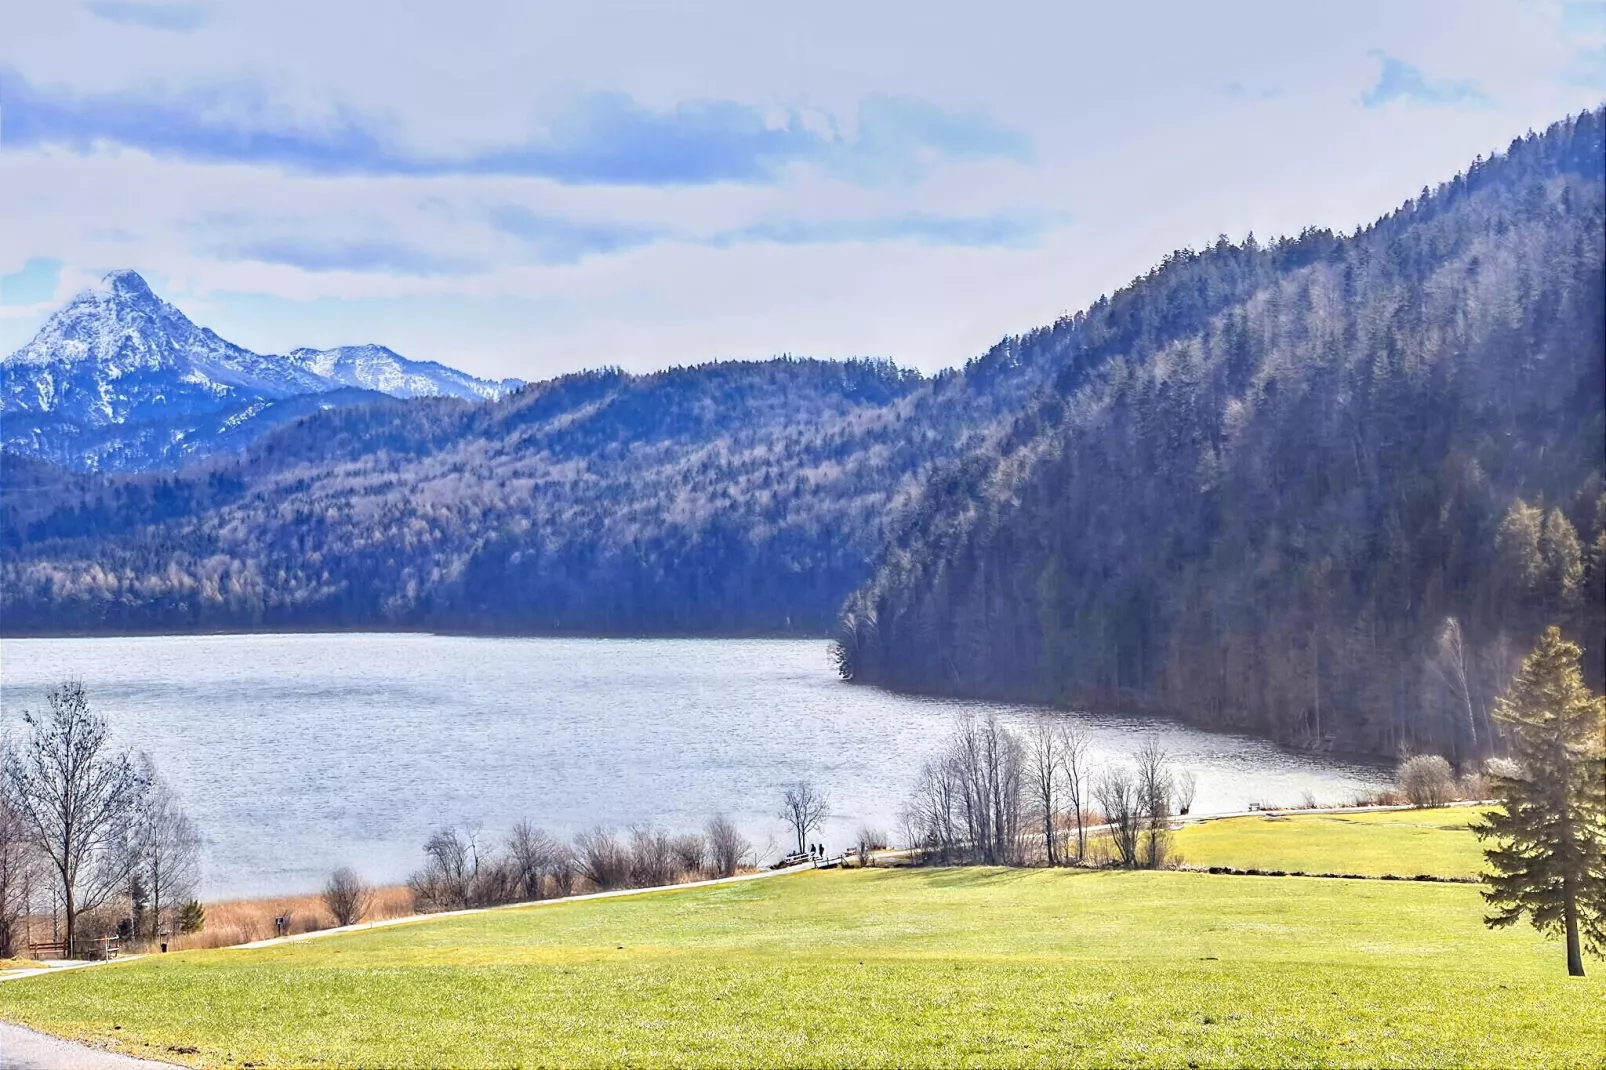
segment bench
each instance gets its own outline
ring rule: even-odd
[[[30,958],[37,960],[43,960],[47,958],[64,959],[68,957],[65,941],[52,941],[50,942],[30,942],[29,946],[30,952]]]

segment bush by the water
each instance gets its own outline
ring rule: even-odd
[[[709,822],[705,831],[673,835],[651,824],[636,824],[624,835],[602,826],[581,832],[568,844],[522,821],[502,843],[482,842],[477,832],[451,827],[439,828],[425,843],[426,864],[407,880],[417,912],[436,912],[566,896],[579,892],[663,886],[698,879],[729,876],[754,862],[751,845],[722,814]]]
[[[1396,775],[1399,787],[1411,805],[1420,808],[1430,808],[1444,805],[1457,797],[1457,787],[1451,766],[1445,758],[1437,755],[1417,755],[1402,762]]]

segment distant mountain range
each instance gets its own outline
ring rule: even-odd
[[[522,385],[516,380],[486,381],[436,363],[411,361],[380,345],[354,346],[322,351],[299,348],[287,356],[256,354],[196,325],[172,305],[156,296],[138,273],[117,270],[77,296],[51,317],[31,342],[0,362],[0,449],[80,470],[118,471],[172,467],[220,452],[234,452],[271,429],[321,408],[374,401],[385,395],[401,398],[440,396],[477,401],[497,398]]]

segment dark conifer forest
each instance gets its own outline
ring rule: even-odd
[[[1488,750],[1493,698],[1546,623],[1583,642],[1596,684],[1606,641],[1606,460],[1606,181],[1599,109],[1525,138],[1366,228],[1184,250],[1082,313],[1002,342],[963,368],[928,378],[883,361],[725,362],[638,376],[604,369],[528,386],[498,401],[390,400],[317,412],[228,455],[170,472],[97,476],[5,456],[0,514],[0,628],[7,634],[306,629],[433,629],[465,632],[837,636],[841,667],[852,680],[917,690],[1169,713],[1300,743],[1386,752],[1431,747],[1461,758]]]
[[[1430,748],[1463,757],[1488,749],[1492,701],[1547,622],[1584,641],[1597,683],[1604,648],[1606,276],[1601,110],[1525,138],[1350,237],[1315,230],[1290,239],[1178,252],[1141,280],[1058,326],[1073,351],[1054,382],[998,440],[932,480],[892,534],[872,580],[851,597],[839,630],[844,675],[893,687],[1177,713],[1205,725],[1247,729],[1302,743],[1386,752]]]

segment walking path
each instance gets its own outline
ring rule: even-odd
[[[0,1022],[0,1070],[172,1070],[174,1064],[131,1057],[48,1035],[18,1025]]]

